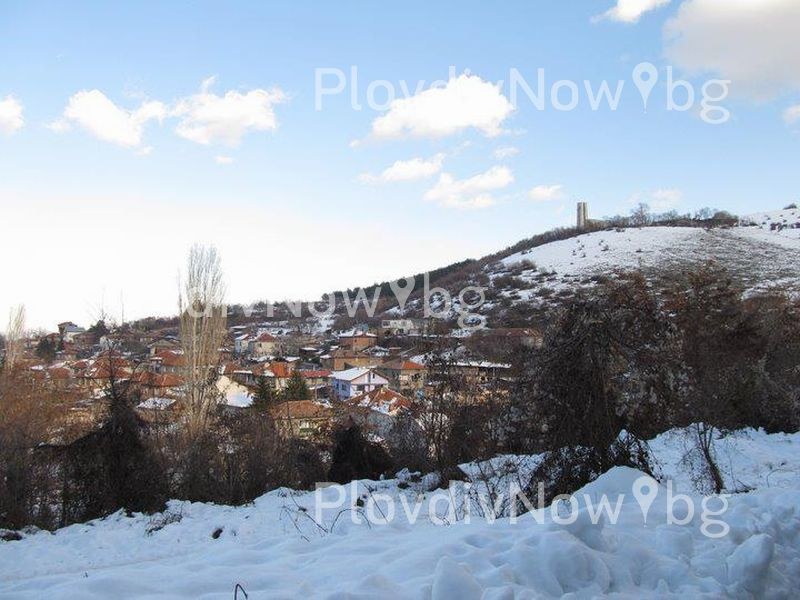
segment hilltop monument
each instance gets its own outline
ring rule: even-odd
[[[588,203],[584,201],[577,202],[577,229],[585,229],[587,226],[589,221],[588,216]]]

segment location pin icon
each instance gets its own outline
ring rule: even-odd
[[[642,62],[635,66],[632,74],[633,80],[642,97],[645,111],[647,113],[647,106],[649,97],[658,81],[659,76],[657,67],[651,63],[647,62]]]
[[[634,482],[633,489],[633,494],[642,511],[645,525],[646,524],[648,512],[658,493],[658,484],[656,480],[649,476],[643,475]]]
[[[415,286],[415,279],[413,276],[390,282],[390,286],[398,302],[399,307],[401,311],[403,310],[407,301]]]

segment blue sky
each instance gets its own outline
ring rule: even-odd
[[[355,2],[133,3],[128,7],[91,3],[0,2],[0,206],[8,224],[0,246],[5,264],[0,309],[25,301],[32,325],[51,327],[58,320],[90,321],[102,308],[116,316],[123,298],[128,316],[174,313],[177,272],[192,241],[214,242],[222,251],[231,301],[316,296],[325,291],[405,275],[493,251],[539,231],[573,223],[575,200],[587,199],[593,216],[627,212],[637,199],[684,212],[710,205],[741,213],[780,207],[800,197],[799,143],[800,106],[800,10],[793,0],[619,0],[576,1],[404,3],[386,7]],[[625,81],[618,110],[591,110],[584,93],[575,111],[538,110],[524,98],[508,111],[501,102],[508,85],[493,96],[491,84],[507,80],[513,67],[533,86],[540,67],[548,84],[564,79],[593,83]],[[731,80],[727,124],[708,125],[694,109],[684,112],[666,110],[666,67],[697,88],[712,77]],[[423,86],[408,106],[374,110],[366,105],[366,86],[377,80]],[[322,98],[322,110],[315,110],[315,69],[342,69],[347,79],[344,94]],[[659,79],[645,112],[630,75],[635,65],[647,61],[659,68]],[[426,117],[428,84],[448,77],[450,67],[474,85],[469,90],[454,83]],[[460,109],[446,104],[471,91],[481,94],[444,134],[429,128]],[[124,119],[109,123],[82,92],[111,105]],[[376,135],[375,122],[381,118],[400,127],[393,135]],[[209,102],[222,101],[229,92],[239,99],[208,117]],[[148,102],[152,115],[134,127],[136,111]],[[268,100],[254,109],[247,103],[253,90]],[[379,174],[399,160],[394,177]],[[353,88],[363,109],[355,110],[350,98]],[[357,67],[359,84],[352,84],[350,66]]]

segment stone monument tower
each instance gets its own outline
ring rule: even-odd
[[[577,203],[577,229],[584,229],[587,227],[589,219],[588,218],[588,206],[587,202],[582,201]]]

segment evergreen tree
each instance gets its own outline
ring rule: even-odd
[[[293,372],[287,385],[283,392],[284,399],[289,400],[307,400],[311,399],[311,393],[302,376],[299,371],[293,371]]]
[[[37,357],[51,364],[55,360],[57,349],[55,343],[48,337],[43,337],[38,343],[35,352]]]
[[[93,325],[88,329],[88,332],[91,336],[93,343],[98,343],[102,337],[108,335],[110,332],[104,320],[100,319]]]
[[[266,412],[274,403],[276,399],[275,391],[265,377],[259,377],[257,384],[257,388],[253,398],[252,407],[260,412]]]

